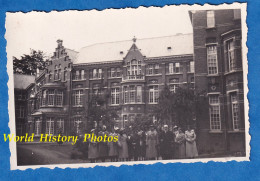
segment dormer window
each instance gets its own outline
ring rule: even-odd
[[[171,50],[173,48],[169,46],[169,47],[166,48],[169,50]]]
[[[123,53],[123,51],[120,51],[121,56]]]

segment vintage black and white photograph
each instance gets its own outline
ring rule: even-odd
[[[9,81],[9,100],[11,165],[13,169],[44,167],[68,167],[72,168],[129,164],[140,164],[184,162],[231,161],[249,160],[250,141],[248,112],[247,87],[246,4],[235,3],[230,5],[178,6],[152,7],[83,11],[6,13],[6,32]]]

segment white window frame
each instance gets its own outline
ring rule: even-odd
[[[56,106],[62,107],[63,105],[63,91],[59,90],[56,90],[56,95],[55,96],[56,102]]]
[[[207,11],[207,27],[210,28],[214,28],[215,26],[215,12],[213,11]]]
[[[159,85],[151,85],[153,86],[149,86],[149,103],[152,104],[157,104],[159,101]]]
[[[35,122],[35,126],[34,131],[35,129],[34,133],[35,131],[35,136],[39,136],[41,133],[41,129],[42,123],[41,125],[42,121],[39,119],[41,118],[34,118],[36,119]]]
[[[233,126],[233,130],[237,131],[238,129],[239,131],[239,121],[240,123],[239,116],[239,107],[238,96],[236,92],[234,92],[230,94],[231,104],[232,120]],[[236,113],[235,111],[234,113],[234,109],[237,109]],[[234,95],[235,99],[234,101],[233,97]]]
[[[54,118],[52,117],[47,117],[46,122],[46,134],[51,135],[55,134],[54,133]]]
[[[208,45],[207,48],[207,63],[208,71],[208,75],[217,75],[218,73],[218,62],[217,49],[217,45],[215,44],[213,45]],[[213,68],[215,68],[215,71],[213,71]]]
[[[209,97],[209,105],[210,105],[209,109],[210,125],[210,130],[215,131],[221,131],[221,118],[220,103],[219,94],[210,94]],[[211,112],[215,110],[212,109],[216,109],[216,107],[218,111],[217,115],[218,113],[218,120],[212,120],[217,118],[213,118],[212,115],[213,113]],[[213,100],[213,97],[217,96],[217,100],[216,98],[214,102]],[[217,125],[218,123],[219,125],[219,126]]]
[[[58,120],[57,120],[57,131],[58,129],[61,129],[63,134],[64,133],[64,118],[58,118]],[[62,129],[61,128],[62,128]]]
[[[74,106],[82,106],[83,104],[83,90],[82,89],[80,90],[74,90],[73,94],[74,93],[73,99],[75,100],[73,100],[74,104]]]
[[[235,69],[235,52],[234,43],[235,43],[233,38],[226,41],[227,54],[228,66],[228,72],[234,71]],[[232,43],[232,47],[231,45]]]
[[[137,103],[141,103],[142,101],[142,86],[138,85],[136,88],[136,101]]]
[[[120,91],[118,87],[116,88],[111,88],[111,105],[119,105],[120,99],[119,100],[120,92]]]
[[[49,91],[48,89],[48,106],[54,106],[55,102],[55,90],[54,89],[50,89]]]

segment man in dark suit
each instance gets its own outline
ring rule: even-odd
[[[167,160],[172,159],[173,154],[174,155],[173,151],[174,135],[171,131],[169,131],[168,125],[164,125],[163,127],[163,131],[161,132],[160,139],[160,145],[161,155],[163,160]]]

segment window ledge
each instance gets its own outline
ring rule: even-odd
[[[219,74],[207,74],[207,77],[214,77],[221,76]]]
[[[221,130],[210,130],[209,133],[216,134],[220,134],[224,132]]]
[[[182,72],[180,73],[168,73],[165,75],[179,75],[184,74]]]
[[[72,80],[73,81],[85,81],[87,79],[85,78],[86,79],[82,79]]]
[[[141,105],[146,103],[143,102],[138,102],[134,103],[123,103],[123,105]]]
[[[71,107],[83,107],[83,105],[74,105]]]
[[[216,26],[212,27],[206,27],[206,30],[216,30]]]
[[[228,133],[244,133],[246,131],[242,130],[232,130],[228,131]]]
[[[110,77],[107,79],[118,79],[123,77]]]
[[[189,74],[194,74],[196,72],[186,72]]]
[[[232,73],[242,72],[242,70],[231,70],[233,71],[225,72],[224,75],[234,74]]]
[[[147,104],[154,105],[159,104],[157,103],[149,103]]]
[[[147,74],[144,76],[161,76],[163,74],[161,73],[159,74]]]

